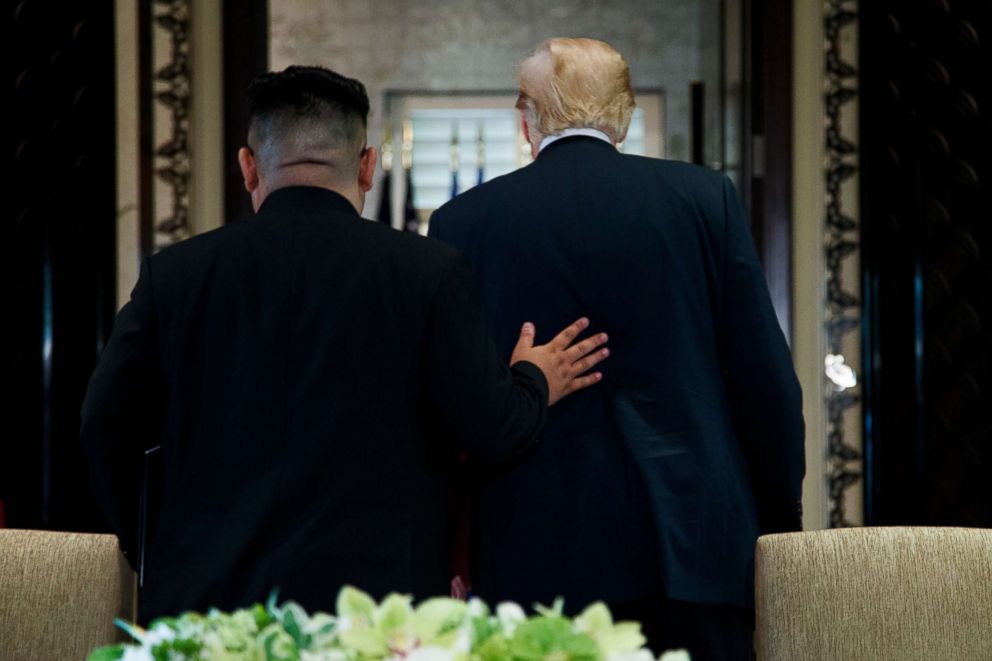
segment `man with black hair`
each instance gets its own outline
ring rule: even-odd
[[[486,458],[517,452],[535,442],[551,403],[600,379],[588,370],[607,356],[602,333],[573,343],[589,324],[582,318],[546,345],[533,347],[534,327],[526,324],[509,367],[497,357],[466,265],[454,250],[422,237],[400,233],[359,217],[375,169],[376,151],[365,144],[369,102],[362,83],[318,67],[294,67],[258,78],[250,87],[251,115],[248,145],[237,154],[256,215],[181,243],[145,260],[130,302],[121,310],[84,401],[81,440],[98,501],[131,558],[135,551],[140,458],[145,447],[162,446],[163,485],[152,514],[157,523],[149,532],[139,621],[188,609],[233,608],[264,600],[272,588],[312,609],[330,609],[338,588],[349,582],[380,596],[394,590],[425,597],[448,591],[445,457],[453,451],[436,439],[460,439],[461,449]]]

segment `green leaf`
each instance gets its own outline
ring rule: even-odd
[[[268,610],[260,604],[255,603],[252,607],[250,611],[255,621],[256,626],[258,630],[264,629],[267,625],[271,623],[272,619]],[[275,592],[274,590],[270,599],[274,598]]]
[[[305,627],[305,633],[310,637],[310,647],[317,649],[325,648],[333,642],[336,636],[337,621],[334,617],[322,612],[316,612],[311,616],[309,621]]]
[[[116,626],[124,631],[134,639],[138,641],[143,641],[145,630],[136,624],[125,621],[116,617],[114,621]]]
[[[540,617],[525,621],[517,626],[510,642],[514,657],[525,659],[541,659],[557,649],[556,641],[561,638],[571,633],[570,626],[561,618]]]
[[[477,646],[481,646],[492,637],[500,635],[501,629],[499,622],[494,619],[488,618],[476,618],[471,622],[473,637],[473,649]]]
[[[166,641],[154,646],[150,651],[153,658],[157,661],[171,661],[178,658],[198,659],[204,647],[203,640],[204,637],[201,635],[191,639],[183,638],[178,638],[171,641]]]
[[[262,647],[264,651],[266,661],[299,661],[299,650],[291,636],[277,623],[272,623],[261,633]]]
[[[583,660],[595,661],[601,657],[601,651],[595,641],[586,635],[573,632],[571,635],[565,637],[559,641],[559,646],[560,650],[568,654],[568,658],[574,661]]]
[[[278,599],[279,587],[272,589],[267,599],[265,607],[274,619],[276,617],[275,613],[279,612],[278,605]]]
[[[303,608],[294,602],[287,602],[283,607],[282,626],[289,636],[291,636],[297,647],[303,649],[309,646],[310,640],[310,636],[305,633],[305,629],[310,619]]]
[[[484,642],[476,648],[472,656],[474,661],[506,661],[514,658],[510,650],[510,644],[508,639],[501,635],[493,635],[486,638]]]
[[[124,644],[115,644],[117,645],[106,646],[95,649],[87,656],[87,661],[115,661],[119,659],[123,656],[125,649]]]
[[[161,617],[153,620],[149,623],[148,628],[151,629],[160,624],[174,629],[179,618],[175,617]],[[188,617],[196,614],[190,613],[186,613],[183,617]],[[115,620],[115,622],[120,627],[120,620]]]
[[[535,612],[545,617],[561,617],[563,613],[564,598],[558,596],[550,608],[536,602],[533,606]]]
[[[587,635],[575,632],[567,619],[563,617],[545,617],[532,618],[518,626],[510,643],[512,658],[527,661],[597,661],[601,656],[599,648],[595,641]]]

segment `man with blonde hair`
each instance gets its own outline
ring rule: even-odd
[[[799,529],[804,459],[801,395],[786,341],[776,319],[744,215],[730,182],[723,175],[690,164],[624,155],[615,148],[624,138],[635,105],[627,63],[613,47],[593,39],[550,39],[521,64],[518,108],[535,157],[533,164],[468,191],[435,212],[429,234],[463,250],[479,277],[500,352],[510,356],[519,322],[538,309],[537,328],[555,328],[584,311],[610,335],[616,347],[600,388],[582,392],[551,412],[544,434],[529,455],[492,472],[477,493],[472,531],[474,587],[485,599],[548,603],[561,594],[572,611],[604,599],[620,617],[641,619],[653,648],[688,647],[695,659],[750,658],[753,553],[758,534]]]

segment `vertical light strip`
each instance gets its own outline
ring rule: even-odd
[[[42,336],[42,445],[41,468],[41,525],[47,528],[51,522],[51,498],[53,453],[52,440],[52,418],[53,414],[52,393],[53,321],[54,323],[51,251],[51,243],[52,239],[50,230],[46,226],[43,256],[43,302],[42,313],[43,317]]]
[[[803,391],[803,411],[806,424],[806,456],[807,472],[803,487],[804,527],[811,530],[828,527],[825,400],[822,358],[826,352],[825,313],[826,288],[823,243],[823,216],[824,182],[822,166],[825,158],[823,130],[824,122],[823,86],[824,82],[823,17],[822,4],[815,2],[799,2],[794,7],[793,76],[794,81],[793,194],[793,271],[794,277],[793,306],[794,320],[792,349],[797,372]]]
[[[191,64],[189,85],[191,89],[190,124],[190,148],[191,156],[190,201],[191,213],[190,224],[192,233],[199,233],[221,226],[224,218],[224,163],[226,159],[236,159],[235,154],[224,154],[223,107],[223,46],[222,3],[215,0],[192,0],[190,22],[190,58]]]
[[[140,243],[139,134],[138,3],[133,0],[115,0],[116,42],[115,46],[116,66],[116,137],[117,225],[116,229],[117,297],[118,309],[126,303],[138,276],[141,253]]]

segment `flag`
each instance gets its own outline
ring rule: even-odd
[[[458,127],[457,122],[452,124],[450,148],[450,156],[449,163],[451,175],[451,186],[450,197],[453,198],[459,194],[459,172],[460,168],[459,149],[459,140]]]
[[[483,124],[480,122],[478,126],[476,149],[477,179],[476,185],[480,185],[484,182],[485,142],[483,128]]]

